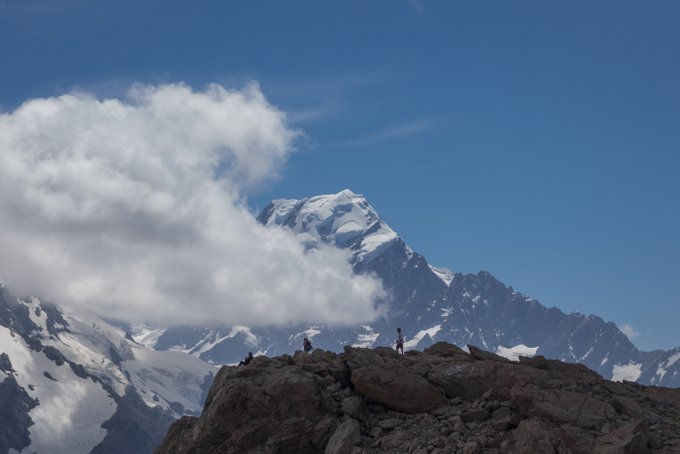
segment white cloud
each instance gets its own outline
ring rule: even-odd
[[[237,323],[253,325],[304,321],[351,323],[376,317],[375,301],[384,294],[380,283],[371,277],[354,276],[343,251],[326,247],[308,253],[288,231],[260,226],[242,202],[242,192],[272,178],[291,152],[296,133],[287,126],[285,114],[268,103],[255,83],[242,90],[227,90],[215,84],[200,93],[182,84],[133,87],[126,99],[97,99],[89,94],[75,93],[53,98],[30,100],[14,111],[0,116],[0,281],[21,294],[36,294],[50,300],[126,320],[165,323]]]
[[[431,130],[437,126],[436,121],[429,119],[421,119],[412,121],[395,126],[385,128],[372,133],[368,135],[332,144],[332,146],[345,148],[352,147],[363,147],[386,141],[422,134]]]
[[[624,324],[620,326],[619,327],[619,328],[623,334],[625,334],[629,339],[633,339],[640,335],[639,334],[636,330],[635,330],[633,326],[629,324]]]
[[[407,0],[407,2],[417,13],[422,14],[424,10],[423,1],[424,0]]]

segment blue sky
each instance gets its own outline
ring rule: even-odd
[[[680,346],[680,238],[680,5],[676,2],[586,1],[564,2],[528,1],[223,2],[135,1],[0,0],[0,109],[10,111],[29,98],[57,95],[78,88],[106,96],[122,96],[132,83],[185,82],[199,89],[212,81],[239,88],[256,79],[269,100],[287,113],[292,124],[304,133],[279,180],[248,196],[254,210],[272,198],[301,197],[348,188],[364,194],[405,241],[435,264],[467,273],[487,269],[508,285],[567,312],[595,313],[622,326],[629,323],[638,334],[633,340],[642,349]]]

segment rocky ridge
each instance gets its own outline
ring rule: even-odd
[[[351,454],[384,452],[423,453],[621,453],[680,452],[680,390],[609,381],[582,365],[566,363],[538,356],[513,362],[469,345],[470,353],[444,342],[434,344],[423,352],[413,351],[400,355],[388,348],[367,349],[347,347],[339,354],[318,349],[309,354],[283,355],[275,358],[257,357],[247,366],[223,367],[216,377],[200,417],[184,417],[172,425],[157,453],[302,453]]]

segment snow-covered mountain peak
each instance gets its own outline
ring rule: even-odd
[[[356,261],[368,261],[378,255],[399,237],[380,217],[376,211],[367,201],[364,196],[346,189],[334,194],[322,195],[301,199],[275,199],[259,216],[259,221],[268,226],[275,225],[285,226],[297,234],[299,239],[309,248],[315,247],[320,243],[326,243],[345,249],[350,249]]]

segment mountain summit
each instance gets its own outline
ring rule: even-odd
[[[307,247],[314,247],[321,243],[329,244],[344,249],[352,250],[352,263],[366,263],[378,256],[398,238],[397,234],[381,219],[377,212],[362,195],[356,194],[348,188],[336,194],[316,196],[300,200],[290,199],[275,200],[259,215],[258,220],[265,225],[280,225],[292,230]]]

